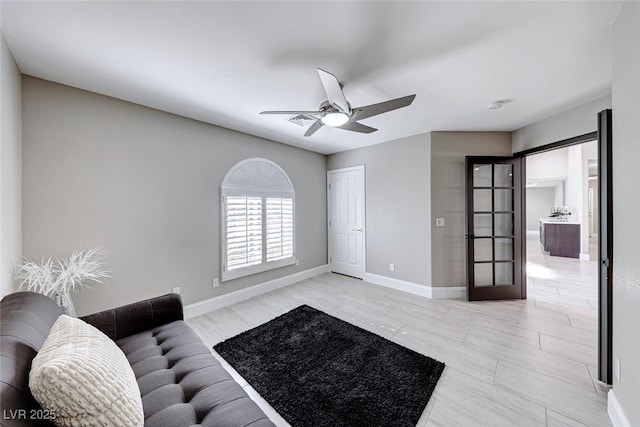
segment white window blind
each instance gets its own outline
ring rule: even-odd
[[[293,257],[293,200],[290,198],[266,198],[266,261],[269,262]]]
[[[221,276],[223,281],[235,279],[240,277],[290,265],[296,264],[295,223],[295,193],[291,181],[285,172],[276,164],[266,159],[246,159],[235,165],[226,175],[221,185],[221,239],[222,267]]]
[[[226,199],[226,215],[227,269],[231,271],[237,269],[257,265],[262,263],[262,197],[231,196]]]

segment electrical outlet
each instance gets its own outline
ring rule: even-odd
[[[181,293],[181,289],[178,285],[178,287],[174,287],[172,291],[172,292],[176,294],[180,294]]]
[[[617,381],[621,381],[621,364],[618,358],[616,357],[614,360],[614,370],[615,376]]]
[[[299,259],[296,258],[295,263],[296,266],[300,265],[299,264]]]
[[[217,278],[213,278],[212,282],[212,286],[213,288],[217,288],[219,285],[219,279]]]
[[[436,218],[436,227],[445,227],[445,218]]]
[[[393,263],[391,263],[389,267],[389,271],[394,272],[395,270],[395,264]]]

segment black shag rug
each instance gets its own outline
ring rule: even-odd
[[[444,363],[432,359],[308,306],[303,305],[262,325],[215,345],[214,348],[286,420],[293,426],[415,426],[421,415],[444,369]]]

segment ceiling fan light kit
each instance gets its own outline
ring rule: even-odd
[[[274,114],[303,115],[315,119],[314,123],[309,127],[304,136],[309,137],[324,125],[350,131],[368,134],[378,130],[362,124],[357,121],[371,117],[410,105],[415,98],[416,94],[362,107],[352,108],[343,93],[341,85],[335,75],[319,68],[318,72],[328,100],[323,102],[317,111],[263,111],[259,114]]]
[[[341,126],[345,124],[349,121],[349,116],[342,112],[335,111],[331,111],[324,114],[320,119],[324,125],[333,127],[337,127]]]

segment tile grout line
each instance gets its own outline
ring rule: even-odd
[[[468,328],[467,332],[463,341],[463,344],[465,344],[468,337],[470,333],[471,328]]]
[[[576,423],[580,424],[585,425],[585,424],[571,416],[567,415],[568,414],[555,410],[551,410],[554,412],[567,418]]]
[[[407,325],[406,324],[402,324],[397,330],[390,338],[391,341],[402,329],[403,328]]]
[[[545,407],[544,410],[545,408],[545,424],[547,427],[549,426],[548,415],[548,408]]]
[[[427,418],[424,423],[423,426],[427,426],[431,417],[431,416],[435,410],[435,409],[439,402],[436,399],[436,401],[431,409],[431,410],[428,414]],[[432,396],[433,398],[433,395]]]
[[[556,356],[574,362],[581,364],[585,364],[585,362],[580,360],[576,360],[568,357],[565,355],[558,353],[554,353],[550,351],[545,350],[541,350],[542,352]]]
[[[587,373],[588,373],[591,380],[592,384],[594,388],[594,392],[597,394],[599,394],[596,386],[594,377],[592,376],[590,371],[589,370],[589,366],[587,365],[585,365],[586,370],[587,368]]]
[[[582,390],[587,391],[588,386],[587,386],[583,384],[577,384],[573,382],[568,381],[566,378],[562,378],[562,377],[544,373],[539,372],[534,370],[535,374],[540,374],[548,377],[553,379],[554,380],[573,387],[578,388]],[[506,362],[518,365],[517,364],[517,362],[509,361]],[[527,368],[523,365],[520,365],[521,368]],[[598,395],[597,391],[595,394]],[[512,368],[508,368],[506,369],[510,369]],[[591,375],[590,378],[591,380]],[[593,384],[593,379],[592,382]]]
[[[542,333],[538,332],[539,344],[539,350],[542,351],[544,350],[542,350],[541,339],[541,334]]]

